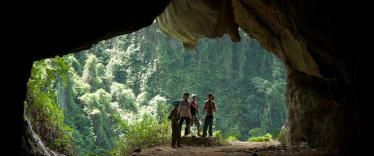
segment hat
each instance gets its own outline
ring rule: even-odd
[[[191,97],[197,97],[197,95],[196,94],[192,94]]]

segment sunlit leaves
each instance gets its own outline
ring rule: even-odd
[[[80,97],[79,98],[86,106],[87,110],[88,108],[89,113],[93,114],[95,109],[99,109],[101,111],[105,110],[109,107],[110,101],[111,103],[112,98],[111,94],[102,89],[98,89],[96,92],[92,93],[87,93],[83,95]]]
[[[41,137],[45,142],[45,144],[51,148],[66,154],[70,154],[73,152],[72,147],[72,129],[68,126],[64,124],[64,116],[62,111],[58,107],[54,87],[57,81],[60,79],[66,84],[67,79],[67,75],[68,67],[65,63],[59,56],[54,59],[49,59],[38,61],[34,63],[30,79],[28,83],[28,96],[26,102],[27,106],[25,112],[26,116],[30,119],[32,124],[36,131]]]
[[[97,69],[97,65],[99,62],[98,58],[94,55],[92,54],[88,54],[87,59],[85,63],[82,78],[82,80],[87,83],[91,86],[91,91],[92,91],[96,90],[99,86],[100,84],[101,86],[102,81],[98,74]]]
[[[125,85],[115,82],[111,84],[111,94],[115,100],[121,107],[123,109],[127,109],[133,111],[137,111],[137,107],[139,106],[135,103],[135,96],[131,89]]]
[[[128,155],[136,148],[147,148],[147,147],[169,143],[171,131],[171,128],[168,120],[164,117],[160,122],[154,117],[148,115],[144,115],[139,120],[135,122],[130,126],[128,126],[127,133],[132,135],[124,135],[116,140],[116,144],[118,145],[116,149],[113,150],[112,155]]]

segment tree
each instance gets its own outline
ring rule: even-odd
[[[93,54],[88,54],[87,59],[85,63],[82,78],[82,80],[87,83],[91,86],[90,90],[93,91],[94,91],[101,85],[102,81],[97,72],[97,66],[99,61],[97,57]]]

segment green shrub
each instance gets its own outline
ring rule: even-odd
[[[219,142],[219,144],[223,145],[228,143],[228,141],[226,137],[225,138],[221,131],[217,130],[213,132],[213,136],[217,138],[218,138]]]
[[[237,136],[236,136],[232,134],[221,134],[223,133],[219,130],[217,130],[213,132],[213,136],[217,138],[218,138],[219,142],[220,145],[224,145],[227,144],[232,141],[236,141],[238,140]]]
[[[284,132],[281,131],[278,136],[277,139],[280,143],[281,141],[281,144],[284,144],[282,145],[286,144],[286,140]]]
[[[169,121],[165,116],[161,121],[157,121],[158,118],[147,115],[146,114],[143,118],[133,123],[127,127],[127,132],[123,136],[116,139],[116,148],[112,151],[112,155],[129,155],[134,149],[139,148],[148,148],[154,146],[168,144],[171,138],[171,129]]]
[[[271,129],[267,132],[269,133],[273,136],[279,136],[280,132],[280,129],[276,128],[275,129]]]
[[[251,137],[248,139],[248,141],[253,142],[259,142],[270,141],[272,139],[272,135],[269,133],[267,133],[267,134],[263,136]]]
[[[226,139],[229,141],[237,141],[238,139],[234,136],[230,136]]]

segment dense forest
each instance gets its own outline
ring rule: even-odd
[[[181,98],[183,92],[187,92],[197,94],[200,107],[200,122],[204,122],[202,106],[208,92],[213,92],[218,109],[214,121],[214,128],[215,134],[247,141],[249,137],[268,133],[277,136],[287,116],[285,101],[285,72],[283,64],[274,56],[263,49],[257,42],[241,32],[242,42],[234,43],[226,36],[216,39],[202,39],[196,49],[190,51],[185,49],[179,42],[172,39],[158,29],[157,23],[133,33],[124,35],[100,42],[88,50],[64,56],[37,61],[33,65],[32,74],[28,83],[28,90],[25,105],[25,117],[31,122],[34,129],[49,148],[68,155],[123,155],[135,148],[169,143],[171,131],[169,122],[166,117],[171,108],[170,102]]]

